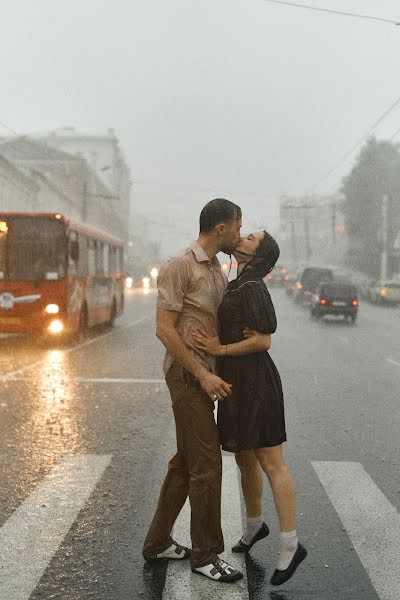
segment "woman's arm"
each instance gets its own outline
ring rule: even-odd
[[[246,339],[235,343],[224,345],[221,344],[218,336],[209,336],[199,331],[192,334],[196,347],[214,356],[240,356],[269,350],[271,346],[271,335],[254,332]]]

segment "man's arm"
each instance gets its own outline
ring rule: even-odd
[[[246,329],[244,333],[245,339],[239,342],[222,345],[218,336],[209,336],[199,331],[193,333],[192,336],[196,347],[205,352],[214,356],[241,356],[270,350],[271,344],[271,335],[262,333],[252,330]]]
[[[271,347],[272,340],[270,334],[263,334],[258,332],[252,331],[250,336],[240,342],[222,345],[218,355],[222,356],[226,355],[231,356],[240,356],[259,352],[268,351]]]
[[[211,373],[197,361],[191,353],[186,347],[176,328],[179,312],[168,310],[161,308],[157,308],[156,319],[156,335],[165,347],[184,368],[195,376],[204,390],[213,401],[217,399],[222,400],[231,394],[231,386],[225,382],[219,377]]]

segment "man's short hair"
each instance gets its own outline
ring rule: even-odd
[[[209,233],[218,223],[227,223],[241,218],[242,212],[240,207],[227,199],[218,198],[212,200],[205,205],[200,214],[200,233]]]

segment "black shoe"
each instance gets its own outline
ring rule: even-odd
[[[307,554],[307,550],[299,543],[295,554],[286,570],[280,570],[276,569],[273,575],[270,580],[270,583],[275,586],[281,585],[287,581],[292,577],[300,563],[306,558]]]
[[[254,536],[250,544],[247,545],[240,540],[237,544],[232,547],[232,552],[241,553],[245,553],[249,552],[253,545],[258,541],[268,536],[270,531],[267,525],[264,522],[260,528]]]
[[[170,559],[175,560],[181,560],[189,558],[191,554],[191,550],[190,549],[178,544],[177,542],[173,541],[171,546],[164,551],[153,556],[147,556],[143,554],[144,559],[150,564],[157,564],[166,561]]]
[[[200,574],[209,578],[215,581],[225,583],[233,583],[242,579],[243,578],[243,574],[232,566],[227,563],[219,558],[214,562],[206,565],[202,567],[192,568],[192,572]]]

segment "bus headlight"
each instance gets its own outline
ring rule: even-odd
[[[63,323],[59,320],[53,320],[50,324],[48,328],[48,330],[50,333],[57,334],[62,332],[64,328]]]
[[[45,309],[46,313],[51,314],[58,314],[59,312],[59,306],[56,304],[48,304]]]

